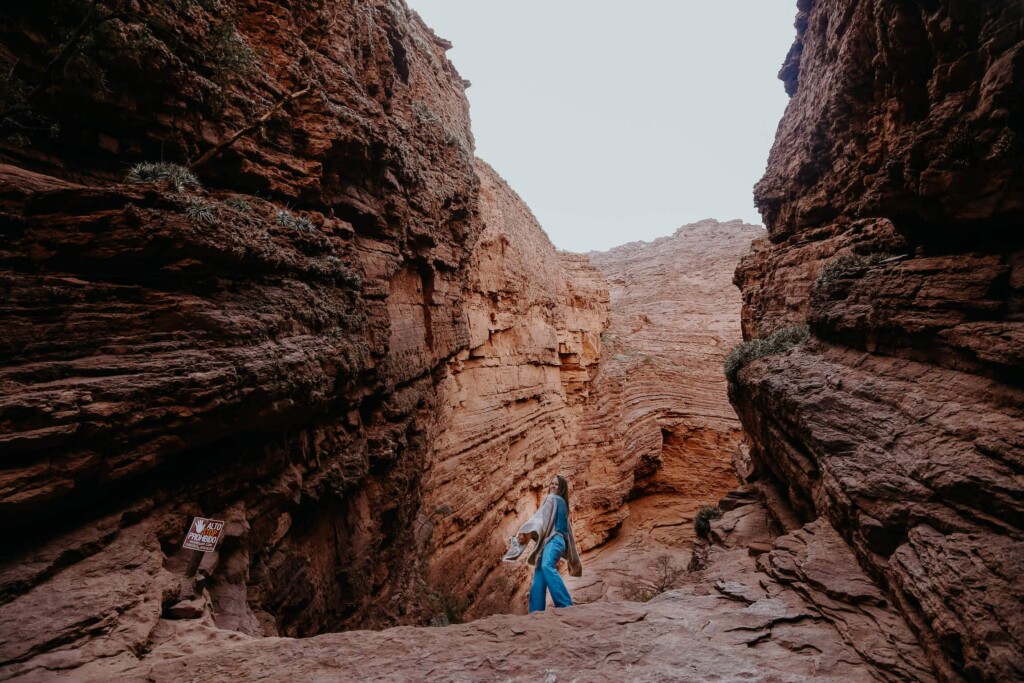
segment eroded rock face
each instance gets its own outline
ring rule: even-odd
[[[0,509],[6,534],[33,520],[33,530],[5,551],[0,571],[0,657],[6,674],[72,670],[98,657],[137,658],[152,646],[160,619],[189,619],[244,635],[306,636],[329,630],[425,622],[445,605],[448,584],[503,595],[494,575],[501,535],[534,478],[555,471],[557,449],[574,440],[574,420],[596,367],[607,305],[601,277],[579,257],[559,257],[519,201],[490,170],[474,161],[463,83],[444,55],[446,45],[400,2],[208,5],[98,3],[101,24],[77,57],[103,72],[111,93],[55,79],[32,104],[32,116],[62,123],[56,139],[7,142],[0,167],[2,363]],[[20,76],[30,81],[62,38],[44,3],[16,16],[1,11]],[[194,159],[268,111],[271,117],[197,170],[201,184],[123,183],[127,162]],[[180,580],[190,557],[178,549],[192,514],[227,521],[222,547],[202,561],[198,586]],[[254,69],[223,74],[207,41],[222,33],[253,48]],[[90,47],[100,39],[141,44],[130,59]],[[487,561],[455,562],[459,548]],[[304,87],[310,92],[273,108]]]
[[[6,661],[45,661],[62,642],[138,650],[175,593],[183,519],[197,513],[228,520],[222,551],[202,568],[218,625],[245,633],[301,635],[358,624],[381,625],[425,615],[425,601],[416,599],[418,557],[410,552],[423,461],[437,411],[436,368],[469,342],[461,292],[476,230],[478,189],[463,89],[431,32],[400,4],[344,2],[334,8],[343,21],[314,7],[236,6],[235,37],[254,47],[257,67],[222,92],[228,98],[216,116],[210,110],[212,62],[192,49],[229,24],[226,5],[207,11],[189,2],[180,16],[158,1],[125,8],[100,2],[103,17],[125,11],[92,36],[112,40],[107,29],[138,38],[167,59],[135,63],[94,54],[117,98],[59,83],[57,102],[43,97],[33,104],[39,114],[61,118],[63,133],[55,140],[5,152],[3,172],[3,439],[2,508],[8,529],[29,515],[37,521],[34,539],[15,548],[4,575],[4,624]],[[316,88],[197,171],[206,189],[120,182],[132,160],[194,157],[302,84],[303,72],[316,80]],[[101,568],[115,585],[126,581],[143,589],[88,594],[95,624],[68,610],[43,608]],[[24,41],[56,40],[42,7],[25,14],[12,44],[26,63],[39,57],[42,46]],[[23,621],[49,614],[48,632],[25,638]],[[126,534],[144,540],[139,557],[115,551]],[[103,536],[74,529],[81,524],[105,527]],[[52,656],[72,666],[75,648]]]
[[[712,505],[737,484],[732,458],[741,445],[742,430],[730,405],[721,368],[725,353],[739,342],[740,299],[731,281],[732,266],[749,250],[751,241],[764,235],[763,228],[736,221],[707,220],[681,227],[672,235],[649,242],[632,242],[606,252],[591,252],[588,257],[610,283],[611,321],[605,334],[599,373],[593,386],[599,399],[586,414],[587,438],[573,459],[579,464],[574,495],[583,502],[576,511],[577,533],[585,547],[603,544],[599,551],[585,557],[588,576],[571,582],[577,601],[619,596],[623,580],[654,570],[647,566],[661,555],[669,555],[674,565],[686,567],[693,537],[693,517],[699,506]]]
[[[853,548],[859,562],[901,607],[943,679],[1010,680],[1024,676],[1024,624],[1019,606],[1024,597],[1021,464],[1024,460],[1024,399],[1020,350],[1024,252],[1016,226],[1024,216],[1024,177],[1018,148],[1024,126],[1024,10],[1018,2],[875,3],[839,0],[800,3],[797,45],[781,75],[794,95],[780,127],[765,176],[754,192],[770,234],[740,266],[735,277],[744,294],[744,336],[759,337],[789,325],[810,323],[811,339],[788,353],[756,360],[740,371],[730,397],[755,445],[752,453],[763,475],[779,482],[802,520],[827,520]]]
[[[608,293],[603,278],[582,256],[558,253],[526,205],[488,165],[478,161],[482,230],[470,264],[465,307],[470,342],[447,365],[439,387],[445,407],[438,421],[438,438],[431,444],[423,483],[422,542],[429,551],[431,583],[442,598],[471,608],[465,616],[526,610],[522,594],[528,582],[524,568],[497,563],[518,527],[537,509],[554,474],[572,471],[581,435],[585,407],[594,403],[592,389],[602,351],[601,335],[608,323]],[[573,498],[574,510],[586,504]]]

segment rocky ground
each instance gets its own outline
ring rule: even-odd
[[[226,680],[326,680],[338,678],[379,681],[692,681],[933,680],[925,655],[904,621],[854,561],[845,543],[826,522],[812,524],[775,538],[769,529],[796,518],[782,507],[772,510],[763,504],[753,487],[735,493],[722,504],[733,509],[714,525],[714,543],[701,549],[702,566],[686,577],[678,588],[646,602],[602,602],[530,615],[495,615],[463,625],[432,628],[399,627],[377,632],[355,631],[303,639],[255,638],[216,627],[209,615],[191,621],[161,619],[143,653],[122,653],[97,660],[66,675],[75,680],[213,681]],[[7,667],[4,676],[22,681],[62,679],[59,659],[50,658],[48,668]]]

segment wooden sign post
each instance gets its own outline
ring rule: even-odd
[[[193,578],[197,572],[204,553],[214,551],[218,542],[225,523],[219,520],[195,517],[189,531],[186,536],[182,548],[194,551],[193,555],[186,569],[185,578]]]

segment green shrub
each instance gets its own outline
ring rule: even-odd
[[[362,279],[357,273],[344,266],[341,259],[333,255],[329,255],[324,258],[333,268],[335,277],[343,284],[354,289],[359,289],[362,285]]]
[[[708,537],[711,528],[710,525],[711,520],[721,518],[723,514],[722,510],[716,506],[704,506],[699,509],[694,519],[694,525],[697,535],[703,538]]]
[[[232,18],[212,26],[207,38],[207,62],[212,68],[210,79],[217,89],[209,95],[207,102],[213,114],[220,114],[227,102],[229,89],[235,84],[252,77],[258,72],[258,55],[248,44],[238,30]]]
[[[142,162],[133,166],[126,177],[127,181],[135,183],[165,183],[176,192],[182,192],[188,187],[201,187],[199,180],[191,171],[180,165],[167,162]]]
[[[809,331],[806,325],[785,327],[763,339],[754,339],[740,344],[729,353],[724,364],[724,373],[729,381],[735,382],[740,369],[752,361],[765,356],[783,353],[793,347],[802,342],[808,337]]]

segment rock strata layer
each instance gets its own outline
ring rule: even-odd
[[[827,520],[849,544],[860,563],[906,616],[945,680],[1016,680],[1024,677],[1024,620],[1022,614],[1024,411],[1021,346],[1024,317],[1024,252],[1018,226],[1024,216],[1024,174],[1020,151],[1024,133],[1024,9],[1018,1],[882,3],[838,0],[799,3],[797,42],[781,75],[792,97],[756,195],[770,235],[739,267],[735,277],[743,293],[745,338],[763,337],[784,327],[809,323],[811,338],[790,351],[749,362],[730,389],[733,403],[754,444],[752,454],[762,476],[779,483],[802,521]]]
[[[584,257],[557,252],[528,208],[488,165],[478,161],[482,229],[469,266],[465,309],[469,343],[451,359],[440,376],[440,392],[444,406],[437,422],[438,438],[429,445],[423,484],[422,540],[429,559],[430,583],[444,600],[468,607],[466,618],[495,612],[526,611],[521,587],[528,584],[524,568],[498,563],[516,529],[537,509],[554,474],[571,470],[579,446],[585,409],[594,403],[593,387],[602,354],[601,335],[608,323],[608,294],[604,280]],[[585,509],[586,502],[573,499],[575,510]]]
[[[743,440],[740,425],[728,401],[726,382],[721,371],[725,353],[739,342],[740,299],[730,277],[735,264],[750,248],[751,240],[764,236],[763,228],[734,221],[706,220],[679,228],[673,235],[646,242],[633,242],[605,252],[591,252],[588,257],[609,282],[611,314],[601,349],[600,369],[593,388],[601,400],[585,416],[586,443],[572,459],[588,468],[575,478],[582,490],[579,495],[594,502],[576,510],[585,546],[600,543],[599,550],[586,556],[587,576],[570,583],[577,601],[621,596],[621,588],[656,570],[660,557],[670,556],[672,565],[686,567],[693,538],[693,518],[700,506],[712,505],[737,484],[732,461]]]
[[[400,2],[181,4],[154,2],[67,4],[68,15],[52,23],[59,2],[0,10],[11,74],[38,90],[20,123],[54,120],[54,137],[6,138],[0,149],[0,388],[0,519],[7,534],[33,519],[32,532],[5,549],[0,568],[0,666],[6,675],[71,671],[98,658],[142,657],[159,638],[159,625],[176,618],[251,636],[308,636],[327,631],[461,618],[470,604],[480,613],[508,608],[510,593],[523,582],[496,573],[504,538],[560,463],[558,453],[573,444],[600,353],[600,335],[607,318],[607,286],[584,257],[558,255],[522,202],[487,166],[474,158],[463,83],[444,55],[448,46]],[[202,560],[196,582],[182,580],[191,555],[179,548],[193,514],[227,521],[221,546]],[[133,162],[199,159],[238,131],[250,131],[188,175],[181,167],[163,166],[171,178],[124,178]],[[81,22],[86,39],[70,48],[74,61],[59,76],[45,69],[47,58],[65,46],[64,22]],[[85,67],[103,75],[106,88],[79,88],[72,76]],[[223,50],[244,63],[224,74]],[[99,49],[101,40],[126,50]]]

